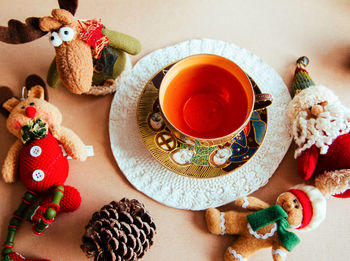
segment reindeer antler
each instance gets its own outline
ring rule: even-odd
[[[12,19],[8,21],[8,27],[0,26],[0,41],[12,44],[17,44],[29,42],[37,39],[41,37],[47,33],[42,31],[41,32],[39,25],[39,18],[35,17],[30,17],[25,20],[25,24],[17,20]]]
[[[6,117],[8,117],[9,113],[9,112],[2,107],[3,103],[4,103],[9,99],[13,97],[14,97],[14,95],[12,91],[9,87],[3,86],[1,86],[0,89],[0,113],[4,115]]]
[[[25,81],[25,87],[26,87],[28,91],[34,86],[39,85],[44,88],[44,96],[46,101],[48,101],[48,93],[45,82],[44,81],[41,77],[35,74],[32,74],[27,77]]]
[[[14,19],[8,20],[8,27],[0,26],[0,41],[7,43],[14,44],[26,43],[37,39],[41,37],[47,33],[42,31],[39,26],[39,19],[41,18],[35,17],[30,17],[25,20],[25,23]],[[66,10],[70,12],[74,15],[78,6],[78,0],[58,0],[59,7]]]
[[[78,0],[58,0],[59,6],[62,9],[64,9],[68,11],[74,15],[78,6]]]
[[[39,85],[43,87],[44,91],[45,100],[48,101],[48,94],[45,82],[44,81],[40,76],[33,74],[27,77],[25,81],[25,86],[28,92],[33,86],[35,86]],[[10,113],[1,106],[8,100],[13,97],[17,98],[9,87],[5,86],[0,86],[0,113],[4,115],[7,118]]]

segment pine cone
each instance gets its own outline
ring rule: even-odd
[[[134,199],[130,200],[124,198],[117,203],[113,201],[109,204],[102,207],[100,211],[93,214],[91,219],[86,227],[86,232],[82,239],[83,243],[80,248],[86,253],[88,257],[94,257],[94,261],[133,261],[142,257],[147,249],[153,244],[153,236],[155,235],[156,227],[150,215],[146,210],[143,204]]]

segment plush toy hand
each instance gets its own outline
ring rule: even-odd
[[[11,147],[4,162],[2,170],[2,174],[3,178],[6,183],[11,183],[15,182],[17,170],[19,153],[22,146],[22,142],[18,139]]]
[[[287,255],[288,251],[287,249],[282,246],[278,244],[274,244],[272,248],[272,256],[274,261],[282,261],[286,260]]]
[[[243,198],[238,198],[238,199],[234,201],[234,203],[236,206],[244,208],[250,210],[259,210],[267,208],[270,206],[269,204],[257,198],[253,197],[241,197]]]
[[[319,155],[319,150],[314,144],[312,147],[302,152],[302,153],[298,158],[298,172],[299,176],[305,180],[306,180],[310,179],[314,172],[315,171]]]
[[[87,154],[86,149],[84,144],[78,136],[71,130],[62,126],[56,126],[51,130],[53,135],[62,145],[69,156],[76,160],[85,161],[87,157]]]

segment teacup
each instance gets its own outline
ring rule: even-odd
[[[166,124],[170,130],[177,138],[186,143],[207,146],[223,144],[231,141],[236,135],[240,133],[249,122],[251,115],[254,110],[265,108],[272,103],[272,96],[269,94],[255,94],[251,83],[248,77],[242,69],[232,61],[220,56],[209,54],[198,54],[183,59],[176,63],[166,74],[161,83],[159,90],[159,101],[160,109]]]

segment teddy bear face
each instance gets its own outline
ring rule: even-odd
[[[300,226],[302,222],[303,218],[303,209],[301,204],[297,197],[293,194],[289,192],[285,192],[279,196],[276,202],[276,204],[280,205],[286,212],[288,215],[287,221],[292,227],[296,228]]]
[[[32,124],[35,120],[40,119],[46,122],[50,128],[56,125],[60,125],[62,121],[62,116],[59,110],[53,105],[49,103],[43,99],[43,89],[39,86],[33,88],[40,91],[36,93],[29,92],[29,97],[21,101],[17,100],[16,98],[12,98],[5,103],[8,106],[4,107],[11,112],[7,120],[7,127],[10,132],[17,137],[20,138],[22,134],[21,130],[23,126]]]

